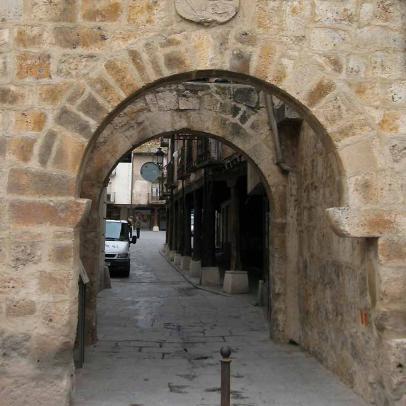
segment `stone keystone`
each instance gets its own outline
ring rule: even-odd
[[[215,24],[222,24],[233,18],[239,10],[239,0],[175,0],[175,7],[178,14],[182,17],[186,19],[197,23],[206,25]]]

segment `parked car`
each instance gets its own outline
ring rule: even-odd
[[[130,257],[129,252],[130,244],[136,244],[137,237],[132,235],[131,227],[127,221],[121,220],[105,220],[105,262],[111,273],[118,272],[123,276],[128,277],[130,273]]]

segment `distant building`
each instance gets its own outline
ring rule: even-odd
[[[141,173],[141,169],[143,165],[149,162],[156,163],[157,159],[156,153],[161,144],[159,140],[154,140],[143,145],[123,157],[111,173],[106,193],[106,217],[113,219],[125,219],[132,218],[135,222],[136,218],[140,221],[142,229],[161,230],[166,230],[166,217],[165,202],[160,196],[160,178],[153,182],[144,179]]]

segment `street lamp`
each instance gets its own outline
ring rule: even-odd
[[[156,162],[160,169],[162,169],[163,165],[164,158],[165,154],[159,146],[155,154],[156,160]]]

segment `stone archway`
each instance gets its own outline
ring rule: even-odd
[[[82,257],[86,267],[94,276],[98,271],[98,265],[93,256],[88,254],[96,251],[99,244],[97,237],[99,220],[99,196],[111,171],[117,162],[117,158],[122,156],[130,150],[155,137],[185,131],[199,135],[214,137],[243,153],[258,169],[264,178],[263,182],[269,193],[275,226],[285,222],[283,205],[286,188],[286,180],[275,163],[275,150],[267,122],[267,116],[264,105],[263,94],[248,85],[227,85],[190,83],[186,85],[165,85],[146,93],[132,102],[108,124],[88,153],[85,171],[82,178],[81,197],[91,200],[93,204],[86,222],[82,228],[83,253]],[[273,319],[273,336],[283,340],[284,320],[284,292],[278,292],[279,302],[275,301]],[[246,104],[244,100],[234,101],[230,90],[234,88],[252,93],[257,101]],[[275,231],[271,234],[275,239],[275,246],[283,246],[284,233]],[[94,325],[94,301],[88,311],[90,325]],[[274,252],[279,267],[283,267],[284,255]],[[283,281],[275,281],[275,286],[283,286]]]
[[[268,45],[268,37],[245,43],[239,41],[222,53],[215,38],[216,32],[196,31],[189,35],[177,34],[157,41],[161,53],[150,42],[158,38],[144,39],[123,50],[111,54],[86,77],[82,77],[66,99],[64,105],[49,118],[49,125],[35,144],[34,156],[28,165],[11,161],[8,170],[8,221],[12,226],[42,228],[41,237],[32,236],[46,257],[36,259],[34,284],[39,285],[40,299],[26,301],[21,298],[9,307],[11,313],[14,306],[29,315],[36,306],[40,307],[43,330],[32,338],[29,352],[40,354],[51,373],[45,373],[34,368],[29,375],[20,377],[21,382],[40,379],[52,387],[53,399],[62,399],[60,404],[65,403],[71,382],[71,363],[65,356],[71,350],[74,333],[76,298],[76,280],[78,265],[77,228],[89,207],[89,202],[79,199],[80,180],[86,165],[85,152],[91,148],[104,128],[133,98],[171,76],[174,81],[201,75],[231,75],[245,81],[266,87],[295,106],[321,136],[326,147],[338,154],[342,166],[343,186],[340,208],[330,209],[330,219],[337,232],[348,237],[380,239],[371,254],[379,259],[371,271],[371,287],[377,291],[371,316],[375,319],[381,341],[379,365],[375,380],[378,384],[377,395],[395,399],[402,393],[399,378],[403,372],[399,369],[397,361],[404,345],[404,331],[396,321],[403,318],[402,300],[404,289],[403,284],[401,243],[404,239],[404,215],[391,200],[383,161],[379,159],[379,139],[376,134],[376,129],[349,87],[342,84],[334,71],[334,64],[319,63],[316,58],[303,64],[298,60],[294,70],[284,62],[280,51]],[[52,318],[46,318],[46,306],[54,301],[57,290],[59,310]],[[61,270],[57,277],[51,274],[55,266]],[[53,278],[48,286],[40,280]],[[47,346],[50,336],[54,338],[52,346]],[[32,327],[21,325],[21,332]],[[62,265],[57,262],[64,258]]]
[[[365,383],[361,375],[350,373],[348,367],[341,369],[340,364],[346,360],[340,353],[348,350],[345,344],[340,348],[329,344],[328,333],[323,345],[322,330],[332,328],[320,311],[315,311],[314,306],[323,306],[323,288],[330,292],[329,312],[338,314],[340,303],[350,308],[355,305],[367,309],[367,293],[363,291],[362,300],[356,303],[341,301],[340,296],[349,294],[345,286],[333,286],[338,283],[345,267],[353,272],[350,256],[354,255],[362,274],[348,279],[345,283],[353,282],[363,286],[369,261],[365,243],[350,242],[327,236],[329,228],[323,219],[320,223],[305,220],[300,226],[306,226],[305,234],[310,242],[301,253],[305,259],[300,266],[294,264],[289,255],[298,253],[289,244],[288,240],[297,233],[294,222],[290,221],[287,206],[293,210],[288,202],[288,194],[297,193],[297,198],[304,201],[304,205],[311,204],[311,198],[303,197],[296,190],[296,183],[307,175],[300,172],[294,179],[292,174],[289,181],[276,164],[275,149],[268,125],[263,100],[254,108],[250,108],[250,116],[234,113],[242,110],[244,103],[236,102],[230,94],[225,96],[215,89],[222,85],[186,84],[179,82],[155,86],[143,92],[137,97],[127,101],[123,109],[105,126],[89,149],[81,180],[81,197],[90,200],[94,203],[82,228],[82,259],[92,276],[98,272],[97,262],[90,253],[98,252],[99,196],[109,174],[120,157],[133,148],[154,137],[186,130],[191,132],[214,136],[243,152],[260,170],[269,193],[272,208],[271,239],[272,319],[271,328],[273,337],[284,342],[292,336],[292,313],[299,310],[291,303],[292,292],[288,292],[288,283],[292,282],[292,271],[297,272],[295,268],[299,267],[303,276],[301,282],[306,291],[302,300],[303,309],[300,316],[309,327],[309,332],[302,334],[299,342],[359,391]],[[310,139],[308,150],[302,150],[304,161],[309,160],[311,165],[302,164],[306,171],[313,172],[312,166],[319,166],[318,172],[327,172],[325,178],[316,176],[312,182],[333,182],[333,187],[322,186],[322,193],[331,193],[330,204],[339,204],[342,198],[341,166],[328,141],[320,142],[324,134],[317,134],[307,123],[302,137]],[[320,285],[321,291],[314,293],[318,283],[311,284],[305,279],[312,279],[311,272],[316,272],[316,268],[321,269],[318,278],[326,278]],[[362,340],[358,341],[353,337],[363,356],[369,351],[374,351],[375,342],[368,344]],[[317,259],[318,243],[322,249],[330,250],[332,257],[330,264],[327,259]],[[94,317],[95,300],[89,303],[89,323],[94,326]],[[338,259],[337,254],[340,250],[348,253],[348,265]],[[311,194],[306,188],[311,187],[311,180],[305,179],[301,193]],[[331,268],[335,276],[323,276],[323,269],[329,273]],[[254,89],[250,86],[235,84],[236,87]],[[314,203],[323,203],[323,198],[316,198]],[[316,317],[307,317],[306,312],[316,314]],[[312,159],[312,151],[317,151],[317,157]],[[329,247],[329,243],[338,245],[336,249]],[[368,368],[373,362],[367,356]],[[323,216],[323,208],[318,214]],[[311,300],[318,295],[320,299]]]

